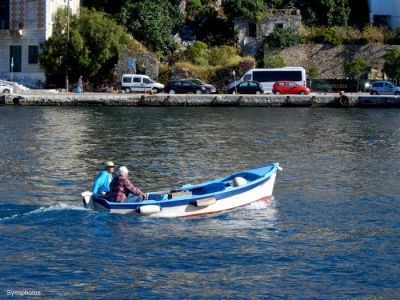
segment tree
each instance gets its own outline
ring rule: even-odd
[[[45,42],[44,49],[40,57],[40,61],[45,70],[47,81],[58,86],[63,86],[66,68],[71,79],[76,79],[81,75],[95,83],[102,81],[108,74],[110,70],[117,61],[118,53],[124,45],[129,44],[129,37],[125,30],[105,14],[94,10],[89,10],[83,8],[78,15],[70,15],[69,40],[67,43],[67,21],[65,9],[60,9],[57,13],[53,29],[53,35]]]
[[[358,59],[348,62],[346,62],[345,67],[346,72],[350,75],[356,76],[357,78],[357,93],[359,90],[359,82],[360,76],[361,74],[369,71],[370,69],[370,67],[366,61],[362,59]]]
[[[266,7],[263,0],[227,0],[223,2],[223,8],[225,13],[232,22],[236,17],[242,17],[250,19],[255,20],[260,14],[265,13]]]
[[[398,49],[392,49],[387,51],[384,55],[384,60],[385,58],[383,70],[384,72],[389,78],[398,80],[400,77],[400,50]]]
[[[300,3],[300,9],[301,9],[306,23],[310,25],[317,25],[340,26],[347,26],[349,22],[350,12],[349,0],[317,0],[319,1],[311,0],[305,0]]]
[[[162,55],[168,55],[176,49],[176,44],[173,39],[173,33],[176,28],[183,23],[183,18],[179,11],[178,7],[174,5],[169,1],[165,0],[154,1],[150,0],[145,0],[143,1],[126,1],[121,10],[118,16],[118,20],[127,27],[134,37],[142,41],[154,51]]]
[[[318,77],[319,73],[319,70],[317,66],[313,64],[313,66],[312,64],[308,71],[308,75],[310,80],[310,87],[311,85],[313,80],[314,80]]]

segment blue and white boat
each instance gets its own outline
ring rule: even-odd
[[[244,206],[257,201],[269,201],[273,196],[273,191],[277,170],[281,170],[278,163],[273,164],[235,173],[224,178],[221,178],[195,185],[190,184],[186,184],[177,189],[166,192],[151,192],[147,194],[147,200],[138,199],[138,197],[128,198],[127,202],[120,203],[109,201],[101,195],[86,192],[82,193],[84,206],[96,210],[104,210],[111,213],[128,214],[148,215],[164,217],[185,217],[198,216],[222,212]]]

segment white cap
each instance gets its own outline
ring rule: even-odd
[[[128,170],[125,166],[121,166],[119,169],[119,173],[124,176],[127,176],[129,171]]]

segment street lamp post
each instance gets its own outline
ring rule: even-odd
[[[15,58],[11,57],[11,65],[10,63],[11,69],[11,83],[13,80],[13,73],[14,63],[14,59]]]
[[[66,64],[65,75],[65,79],[66,90],[67,94],[69,91],[69,87],[68,70],[68,53],[69,35],[69,0],[67,2],[67,23],[66,28],[65,51],[65,60]]]
[[[232,73],[234,77],[234,82],[235,90],[235,94],[237,94],[236,78],[236,73],[234,69],[232,72]]]

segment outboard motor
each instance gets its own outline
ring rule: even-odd
[[[88,191],[84,191],[86,192],[81,193],[81,195],[83,198],[82,200],[85,208],[92,209],[94,208],[94,204],[92,198],[92,192]]]

